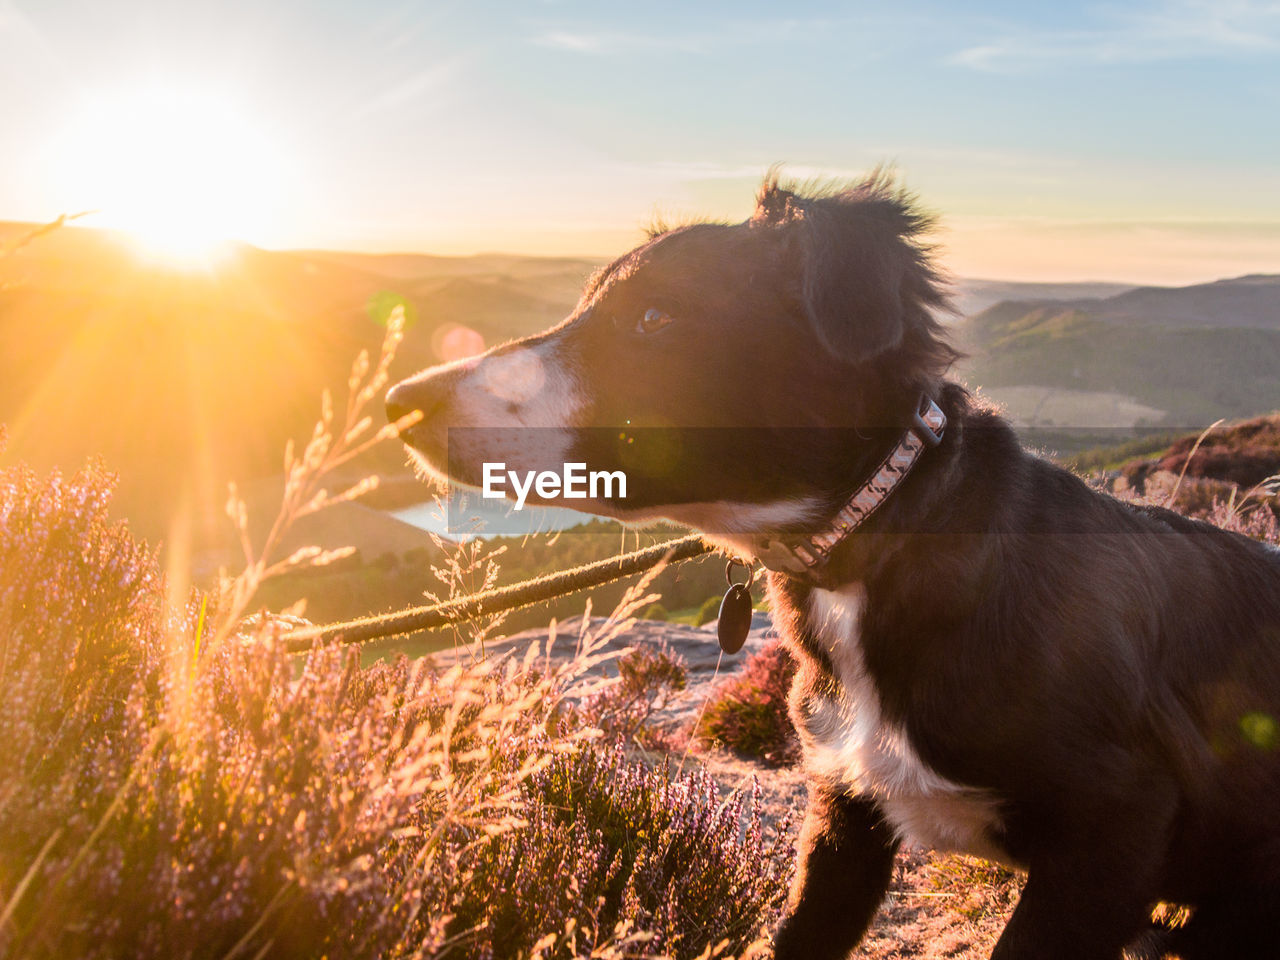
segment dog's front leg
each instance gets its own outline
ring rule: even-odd
[[[1084,897],[1078,886],[1088,883],[1083,872],[1071,871],[1072,875],[1065,876],[1057,872],[1032,869],[1016,910],[991,955],[991,960],[1121,960],[1123,947],[1141,934],[1150,915],[1151,904],[1127,891],[1114,891],[1110,896]]]
[[[1175,803],[1171,790],[1154,780],[1138,803],[1114,806],[1090,819],[1057,825],[1053,847],[1033,853],[1028,866],[1028,880],[1015,910],[992,954],[992,960],[1120,960],[1123,948],[1148,928],[1151,909],[1157,898],[1159,868],[1166,852],[1167,834]]]
[[[799,839],[797,870],[785,916],[775,936],[775,960],[836,960],[847,956],[864,934],[887,889],[898,842],[870,798],[845,796],[827,787],[814,787]]]

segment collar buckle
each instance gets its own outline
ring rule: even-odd
[[[947,423],[947,418],[935,401],[926,395],[921,398],[921,403],[913,413],[913,418],[909,429],[929,447],[936,447],[942,442]]]

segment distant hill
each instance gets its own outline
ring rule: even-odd
[[[951,293],[952,304],[960,317],[971,317],[1003,301],[1075,301],[1111,297],[1134,289],[1134,285],[1100,282],[1075,282],[1053,283],[1022,282],[969,278],[960,278],[953,283]]]
[[[1031,425],[1078,426],[1117,426],[1123,422],[1198,428],[1222,417],[1244,417],[1280,407],[1280,277],[1255,275],[1183,287],[1138,287],[1111,296],[1053,301],[1037,299],[1000,302],[967,319],[958,330],[971,357],[962,370],[970,382],[1006,404],[1014,418]],[[1057,417],[1043,413],[1056,403]]]
[[[1089,310],[1099,317],[1113,321],[1141,324],[1155,320],[1167,328],[1182,326],[1199,329],[1220,327],[1280,329],[1280,275],[1248,275],[1241,277],[1182,287],[1139,287],[1099,300],[1072,301],[1070,305]]]

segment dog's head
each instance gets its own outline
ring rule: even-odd
[[[392,420],[418,409],[424,417],[403,436],[426,469],[469,485],[481,485],[483,463],[501,462],[515,471],[556,470],[568,462],[584,462],[589,470],[626,471],[628,484],[626,500],[577,500],[567,505],[625,519],[665,517],[711,532],[796,529],[824,515],[848,484],[852,465],[873,451],[875,430],[908,424],[921,390],[931,390],[955,357],[932,314],[945,301],[919,236],[929,221],[882,175],[849,187],[808,191],[766,180],[753,217],[739,224],[697,223],[658,233],[593,276],[571,316],[544,333],[496,347],[483,355],[424,371],[392,388],[386,400]]]

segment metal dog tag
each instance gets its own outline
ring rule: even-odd
[[[719,643],[724,653],[735,654],[743,647],[751,626],[752,612],[752,603],[748,584],[731,584],[723,598],[719,610],[717,629]]]

